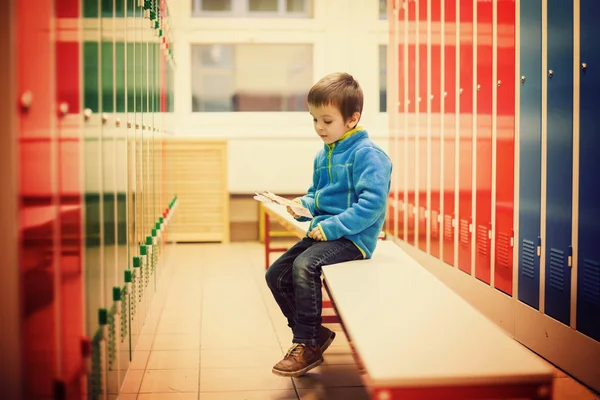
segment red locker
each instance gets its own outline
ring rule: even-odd
[[[406,131],[405,126],[407,105],[405,99],[405,79],[407,71],[405,63],[406,59],[405,49],[407,45],[406,40],[407,25],[406,20],[407,14],[404,7],[400,7],[398,11],[398,20],[396,24],[396,30],[394,37],[391,41],[397,49],[397,58],[391,60],[391,65],[398,69],[397,93],[398,105],[397,110],[393,104],[390,108],[397,112],[396,125],[392,132],[395,132],[397,140],[396,145],[397,147],[394,167],[396,168],[396,188],[395,195],[397,199],[396,221],[397,225],[397,237],[403,240],[407,239],[405,226],[406,186],[407,161],[406,152]]]
[[[430,103],[430,151],[431,157],[429,162],[431,179],[430,186],[430,254],[435,257],[440,257],[441,187],[441,128],[442,124],[441,103],[442,98],[441,81],[442,68],[441,61],[442,50],[441,45],[442,40],[441,17],[441,0],[430,0],[431,14],[431,51],[430,70],[431,74]]]
[[[428,6],[429,0],[418,0],[418,58],[419,62],[417,105],[417,112],[416,110],[418,128],[417,147],[418,156],[417,175],[417,185],[418,225],[418,246],[422,251],[427,251],[427,214],[429,207],[427,194],[428,180],[428,171],[429,163],[427,151],[428,134],[427,129],[427,117],[429,110],[429,100],[428,73],[429,65],[427,35],[428,25]]]
[[[475,269],[475,277],[489,284],[491,275],[490,257],[492,210],[491,198],[492,178],[492,118],[493,50],[492,46],[493,38],[493,13],[492,2],[477,2],[477,85],[476,89],[477,99],[477,122],[476,183],[475,187],[476,199],[476,219],[475,240],[476,244]]]
[[[388,116],[388,127],[390,136],[388,153],[394,165],[392,176],[392,180],[391,187],[387,202],[386,220],[385,229],[390,235],[397,235],[396,220],[396,210],[394,204],[398,189],[399,157],[396,149],[398,137],[396,122],[398,118],[397,111],[394,104],[389,104],[387,106]],[[388,97],[393,96],[393,92],[391,88],[394,81],[396,64],[391,54],[393,49],[396,44],[397,20],[391,17],[393,13],[394,2],[387,1],[388,29],[388,42],[386,60],[387,80],[385,84],[387,89],[386,93]],[[381,63],[381,54],[379,59]]]
[[[53,155],[54,137],[51,113],[56,111],[52,87],[54,50],[51,31],[52,0],[21,0],[16,3],[17,13],[17,64],[18,78],[17,91],[20,101],[20,112],[18,125],[19,169],[19,225],[20,289],[22,298],[21,315],[23,375],[23,398],[53,398],[53,385],[59,373],[59,357],[58,340],[64,328],[58,322],[60,294],[57,272],[58,261],[57,250],[56,224],[57,214],[55,177],[52,173],[55,159]]]
[[[456,10],[457,0],[444,0],[444,129],[443,136],[444,170],[443,174],[444,200],[443,217],[442,221],[443,227],[443,259],[447,264],[454,265],[454,246],[455,240],[453,221],[455,217],[455,181],[456,117],[456,94],[458,89],[456,83],[456,40],[457,18]]]
[[[515,83],[515,21],[516,11],[515,0],[498,0],[497,11],[497,83],[498,87],[497,91],[496,154],[496,204],[495,239],[495,258],[494,287],[512,296],[513,255],[514,195],[514,161]]]
[[[80,163],[80,123],[81,93],[79,89],[80,75],[80,44],[78,40],[77,30],[73,29],[72,22],[79,14],[79,2],[75,0],[65,0],[55,3],[56,29],[56,50],[55,65],[56,87],[56,103],[58,107],[57,130],[57,172],[59,247],[58,253],[60,269],[60,299],[61,349],[62,356],[60,380],[64,383],[65,399],[80,399],[83,392],[82,385],[83,372],[81,368],[83,364],[81,342],[83,335],[84,314],[83,307],[83,281],[82,262],[83,258],[82,239],[82,181]]]
[[[407,64],[408,72],[408,85],[407,89],[408,93],[407,103],[407,131],[405,135],[406,141],[406,177],[407,203],[406,210],[408,242],[412,245],[416,245],[416,215],[415,211],[416,203],[416,197],[417,171],[418,167],[415,156],[417,148],[416,133],[418,129],[418,118],[416,113],[417,109],[417,32],[417,0],[409,0],[408,3],[408,60]]]
[[[459,244],[458,267],[463,271],[470,274],[471,270],[472,192],[472,161],[473,139],[473,31],[473,2],[462,0],[460,4],[460,47],[459,51],[460,55],[459,112],[459,168],[458,172],[459,176],[459,199],[458,208],[459,212],[458,221],[458,240]]]

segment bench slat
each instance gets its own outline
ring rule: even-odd
[[[448,385],[481,385],[532,382],[551,382],[553,372],[550,366],[513,339],[404,252],[392,242],[380,242],[372,259],[323,266],[324,279],[345,327],[367,371],[367,379],[373,387]]]

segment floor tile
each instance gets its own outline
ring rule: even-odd
[[[200,343],[200,334],[199,333],[195,334],[156,334],[152,348],[152,350],[194,350],[199,349]]]
[[[147,370],[158,370],[181,369],[199,369],[200,363],[200,350],[166,350],[164,351],[152,351],[150,354],[147,366]]]
[[[246,391],[288,389],[293,389],[291,378],[285,378],[279,377],[273,374],[270,367],[264,368],[238,368],[216,369],[201,369],[200,380],[200,392]]]
[[[159,393],[147,394],[143,393],[138,396],[136,400],[198,400],[199,393]]]
[[[297,400],[298,398],[294,390],[276,390],[274,391],[245,391],[223,392],[218,392],[200,393],[200,400]]]
[[[137,350],[133,352],[133,356],[129,366],[130,369],[135,370],[141,370],[146,369],[147,362],[150,354],[150,350]]]
[[[201,357],[201,368],[237,368],[254,367],[267,368],[271,367],[282,358],[283,352],[278,345],[273,347],[256,347],[236,349],[202,349],[200,353]]]
[[[138,393],[145,373],[145,371],[141,370],[129,370],[127,373],[123,383],[121,386],[121,390],[120,393],[124,393],[129,394],[134,393]]]
[[[197,392],[198,388],[199,372],[197,369],[179,369],[175,370],[148,370],[145,372],[140,391],[140,393],[160,393]]]
[[[322,388],[304,389],[299,389],[298,391],[301,400],[370,400],[368,392],[365,387],[320,387]]]
[[[298,388],[340,387],[352,387],[363,386],[359,371],[355,365],[334,365],[326,366],[322,365],[308,372],[305,376],[293,379]]]

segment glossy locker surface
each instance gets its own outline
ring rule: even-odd
[[[512,240],[514,236],[514,189],[515,159],[514,155],[515,93],[515,27],[516,7],[515,0],[498,0],[497,11],[497,77],[498,81],[496,111],[497,118],[496,130],[496,217],[494,229],[495,243],[494,287],[508,295],[512,295],[513,267],[513,247]]]
[[[444,204],[443,213],[443,261],[450,265],[454,265],[455,246],[455,238],[453,222],[455,215],[455,195],[456,159],[455,155],[456,145],[456,122],[457,118],[456,95],[458,88],[456,84],[456,61],[457,41],[456,37],[457,21],[456,5],[458,0],[444,0],[444,64],[443,68],[444,80],[444,112],[443,145],[444,166],[443,171],[443,200]]]
[[[54,3],[56,20],[55,71],[56,80],[57,130],[57,154],[58,226],[60,238],[60,247],[59,256],[61,291],[61,339],[62,353],[61,366],[66,398],[77,399],[83,391],[83,374],[81,368],[83,361],[83,355],[81,349],[81,341],[84,335],[83,326],[84,317],[83,296],[83,270],[82,225],[83,221],[82,196],[82,177],[80,167],[81,145],[81,94],[79,88],[80,73],[79,62],[81,58],[80,42],[76,32],[68,28],[70,22],[75,21],[80,12],[79,2],[71,0]]]
[[[407,230],[408,244],[417,245],[416,230],[416,222],[417,215],[416,204],[417,172],[418,168],[416,155],[417,147],[418,124],[417,107],[417,55],[418,26],[417,21],[417,6],[418,2],[416,0],[407,2],[408,12],[408,38],[407,42],[408,48],[408,58],[407,62],[408,76],[408,85],[407,89],[408,95],[408,110],[406,115],[408,128],[406,134],[406,159],[407,179],[406,183],[407,197],[407,210],[406,214],[407,222]]]
[[[548,24],[548,40],[547,61],[548,69],[554,72],[546,77],[548,83],[547,96],[547,127],[546,198],[545,269],[545,313],[566,324],[570,325],[571,281],[571,268],[569,264],[572,228],[573,133],[573,10],[572,1],[548,0],[547,18]]]
[[[441,141],[443,118],[441,111],[441,103],[443,96],[441,88],[441,76],[443,67],[441,64],[441,59],[442,49],[441,45],[442,39],[441,8],[442,4],[441,0],[430,0],[431,14],[430,13],[431,27],[431,32],[430,87],[428,92],[430,104],[429,127],[429,138],[430,143],[429,148],[430,155],[429,159],[430,177],[429,196],[430,212],[429,217],[430,233],[429,238],[430,254],[436,258],[440,258],[441,198],[441,162],[442,158],[441,149],[442,146]]]
[[[600,342],[600,248],[598,244],[600,240],[600,210],[599,206],[600,188],[598,184],[598,172],[600,168],[600,137],[598,133],[600,122],[597,104],[600,91],[600,50],[598,46],[598,37],[600,33],[597,16],[600,15],[600,3],[594,0],[581,0],[580,5],[581,61],[582,67],[580,71],[580,107],[579,182],[578,271],[577,294],[577,330]],[[584,72],[583,64],[587,65]]]
[[[539,308],[540,265],[539,250],[540,242],[541,182],[541,81],[547,77],[541,77],[542,57],[542,27],[541,0],[533,0],[520,3],[520,72],[521,76],[520,95],[520,130],[519,202],[519,258],[518,296],[519,300],[535,308]]]
[[[51,82],[54,78],[53,74],[54,46],[50,23],[53,12],[51,0],[24,0],[16,3],[18,50],[16,68],[18,72],[17,91],[20,103],[18,124],[19,192],[19,223],[20,289],[23,302],[21,309],[22,320],[21,325],[22,339],[21,346],[23,365],[23,398],[52,397],[55,380],[59,377],[61,350],[62,325],[60,319],[61,290],[58,278],[61,272],[59,265],[60,238],[57,223],[58,212],[56,179],[53,173],[56,158],[53,151],[56,145],[56,133],[51,113],[55,110],[55,100]]]
[[[471,238],[472,206],[472,179],[473,127],[473,48],[474,42],[473,19],[474,15],[473,2],[469,1],[460,1],[459,27],[460,33],[460,59],[459,66],[460,70],[459,93],[459,157],[458,164],[459,184],[458,188],[459,194],[458,211],[458,268],[464,272],[471,274],[471,254],[472,242]]]
[[[418,224],[418,246],[422,251],[427,251],[427,215],[430,207],[427,194],[428,188],[429,159],[427,150],[428,140],[427,118],[430,111],[428,98],[429,94],[428,80],[429,58],[428,52],[429,50],[427,29],[428,31],[429,0],[418,0],[418,61],[418,70],[417,120],[418,127],[416,131],[418,160],[416,173],[417,177],[417,195],[418,212],[417,216]]]
[[[475,248],[475,277],[489,285],[491,276],[491,238],[490,233],[491,229],[492,207],[491,203],[492,193],[492,125],[493,67],[493,7],[492,2],[477,2],[477,79],[476,94],[477,98],[476,137],[476,164],[475,203],[476,215],[474,228]]]

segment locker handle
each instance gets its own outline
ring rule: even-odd
[[[570,244],[568,251],[568,266],[571,267],[572,267],[572,247]]]
[[[585,72],[586,72],[587,68],[587,63],[582,63],[582,71]]]
[[[540,257],[541,257],[541,236],[538,236],[538,241],[537,252],[537,256]]]

